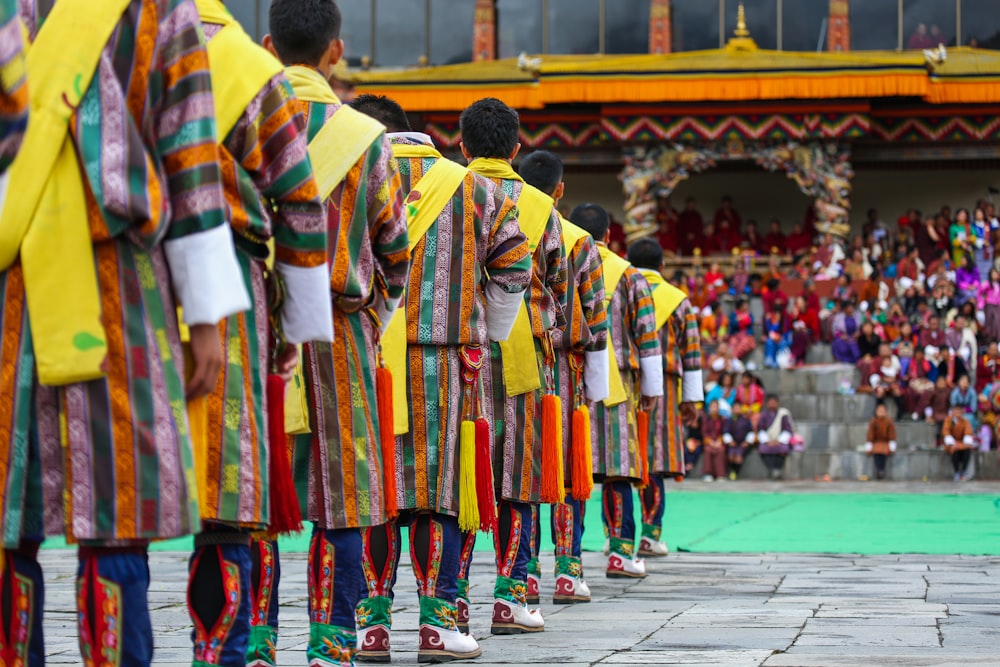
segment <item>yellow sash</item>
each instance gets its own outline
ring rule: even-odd
[[[407,206],[409,248],[411,252],[434,224],[452,200],[468,173],[467,169],[442,157],[434,148],[427,151],[420,151],[420,157],[438,157],[437,161],[417,182],[412,184]],[[408,374],[406,303],[402,303],[395,312],[382,339],[382,358],[393,375],[394,434],[399,435],[407,433],[409,426],[409,410],[406,398],[406,384],[403,380]],[[393,145],[393,153],[398,158],[407,157],[416,152],[417,147],[406,145]],[[414,198],[414,193],[419,193],[419,197]]]
[[[101,378],[108,345],[101,320],[101,306],[87,214],[83,176],[69,132],[69,124],[95,74],[99,59],[130,0],[96,0],[85,3],[58,2],[48,15],[34,45],[27,48],[26,68],[30,89],[30,121],[22,147],[10,169],[8,191],[0,221],[0,268],[9,268],[21,254],[27,305],[40,384],[59,385]]]
[[[647,269],[639,269],[650,286],[654,305],[657,330],[661,329],[670,317],[687,296],[684,292],[667,282],[658,271]]]
[[[583,238],[591,235],[586,231],[560,216],[562,227],[564,245],[568,254],[577,244]]]
[[[342,105],[311,140],[309,152],[315,179],[323,199],[327,198],[344,179],[357,162],[379,137],[386,131],[382,124],[346,105]],[[306,101],[337,105],[340,101],[320,73],[313,69],[299,66],[286,67],[286,74],[297,96]]]
[[[261,91],[267,82],[283,70],[281,63],[268,52],[254,42],[226,9],[219,0],[195,0],[202,22],[223,26],[219,32],[209,40],[207,48],[208,52],[218,135],[220,142],[226,138],[246,111],[247,106]]]
[[[499,342],[506,393],[511,397],[540,389],[542,384],[534,342],[534,337],[526,301],[521,302],[509,339]],[[553,212],[553,199],[530,185],[524,184],[517,202],[519,213],[519,224],[528,241],[530,251],[533,256]],[[486,177],[522,181],[506,160],[488,158],[479,158],[470,162],[469,169]],[[530,288],[525,297],[530,298]]]
[[[605,301],[609,305],[619,283],[630,265],[626,260],[611,252],[605,245],[601,244],[598,248],[603,264],[605,287]],[[609,396],[605,399],[604,404],[610,407],[626,402],[627,398],[612,340],[608,340],[609,367],[609,379],[610,389]],[[624,326],[625,322],[618,325]]]

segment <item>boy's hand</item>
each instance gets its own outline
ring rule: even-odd
[[[223,348],[217,325],[199,324],[189,326],[190,338],[189,345],[193,364],[193,368],[187,386],[187,397],[191,399],[203,396],[211,392],[217,384],[224,357]]]
[[[274,362],[275,366],[275,372],[287,382],[291,380],[299,360],[298,348],[294,345],[288,345],[286,344],[282,350],[276,354]]]

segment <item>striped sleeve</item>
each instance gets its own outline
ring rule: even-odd
[[[157,74],[150,83],[159,87],[153,96],[156,101],[156,150],[165,168],[172,216],[168,237],[175,238],[214,229],[223,225],[226,219],[208,56],[198,14],[192,2],[175,0],[161,19],[155,53],[160,57],[154,67]]]
[[[658,357],[661,353],[659,338],[657,334],[654,304],[648,283],[638,270],[630,266],[626,271],[624,278],[627,282],[631,307],[629,310],[630,318],[628,323],[632,340],[635,345],[640,359],[646,357]]]
[[[680,343],[680,351],[682,374],[682,402],[700,402],[704,400],[704,381],[702,369],[703,360],[702,355],[700,330],[696,312],[689,300],[685,299],[678,307],[671,319],[679,319],[681,334],[677,339]]]
[[[605,301],[605,291],[603,273],[603,265],[596,244],[590,236],[584,236],[570,252],[570,259],[573,263],[577,294],[580,302],[585,327],[588,335],[585,344],[585,351],[600,351],[606,349],[608,336],[607,307]],[[570,341],[575,347],[577,341]]]
[[[543,254],[545,287],[550,291],[554,300],[555,319],[550,328],[562,328],[566,326],[566,318],[560,304],[564,303],[568,287],[568,273],[566,251],[563,241],[562,225],[558,214],[554,208],[539,246]]]
[[[368,190],[368,216],[372,241],[372,248],[377,266],[376,273],[380,278],[381,297],[388,303],[397,303],[402,296],[408,281],[410,258],[409,243],[404,205],[404,199],[399,170],[396,159],[392,155],[389,141],[383,134],[369,151],[369,159],[377,162],[378,168],[370,172],[370,178],[379,182],[370,182]]]
[[[16,155],[27,127],[28,111],[28,90],[26,80],[23,37],[17,13],[16,0],[0,0],[0,173],[5,171]]]
[[[491,282],[509,293],[522,293],[529,287],[531,280],[531,257],[526,239],[519,226],[516,205],[503,191],[489,180],[475,176],[488,189],[492,200],[491,204],[496,212],[490,232],[487,250],[483,264]]]

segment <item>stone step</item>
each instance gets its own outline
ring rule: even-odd
[[[801,452],[793,452],[787,457],[784,472],[784,479],[792,481],[801,480],[822,479],[828,475],[831,480],[855,480],[863,475],[874,476],[872,460],[862,452],[852,451],[833,452],[808,450]],[[950,457],[939,449],[918,449],[910,451],[900,451],[890,459],[887,468],[887,479],[898,481],[945,481],[953,479],[953,472]],[[980,480],[1000,480],[1000,459],[997,452],[974,452],[968,471]],[[748,454],[740,475],[742,480],[758,480],[767,479],[767,471],[755,449]],[[701,461],[691,476],[696,479],[701,477]]]
[[[850,423],[820,421],[796,420],[796,431],[804,438],[808,450],[823,451],[853,451],[866,442],[868,423],[859,421]],[[900,451],[923,447],[934,447],[936,439],[936,427],[931,424],[904,420],[896,423],[898,444]]]
[[[872,395],[864,394],[847,395],[799,393],[788,394],[782,393],[781,404],[790,411],[796,421],[811,421],[843,423],[856,423],[867,422],[874,414],[876,400]],[[895,407],[892,401],[887,401],[891,417],[895,417]]]
[[[769,392],[777,393],[781,396],[796,394],[808,394],[839,395],[844,385],[855,387],[857,382],[856,370],[851,366],[840,364],[816,364],[789,370],[763,369],[756,372]]]

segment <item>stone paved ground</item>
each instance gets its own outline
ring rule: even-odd
[[[472,632],[482,640],[483,656],[475,664],[647,665],[808,666],[871,665],[1000,665],[1000,557],[797,555],[788,554],[740,555],[678,554],[650,563],[650,576],[639,583],[605,579],[600,554],[585,554],[585,569],[595,597],[591,604],[560,607],[542,601],[547,624],[544,634],[494,638],[488,633],[492,579],[487,556],[478,554],[473,573]],[[183,605],[186,561],[185,554],[156,553],[151,556],[153,579],[150,595],[157,641],[155,665],[189,665],[189,622]],[[73,614],[73,558],[68,552],[46,551],[42,556],[48,580],[46,626],[50,664],[79,664]],[[284,560],[282,631],[279,659],[280,665],[305,665],[305,560],[297,553]],[[395,614],[394,664],[416,664],[417,607],[412,575],[401,570]],[[551,572],[551,556],[542,560],[546,572]]]

